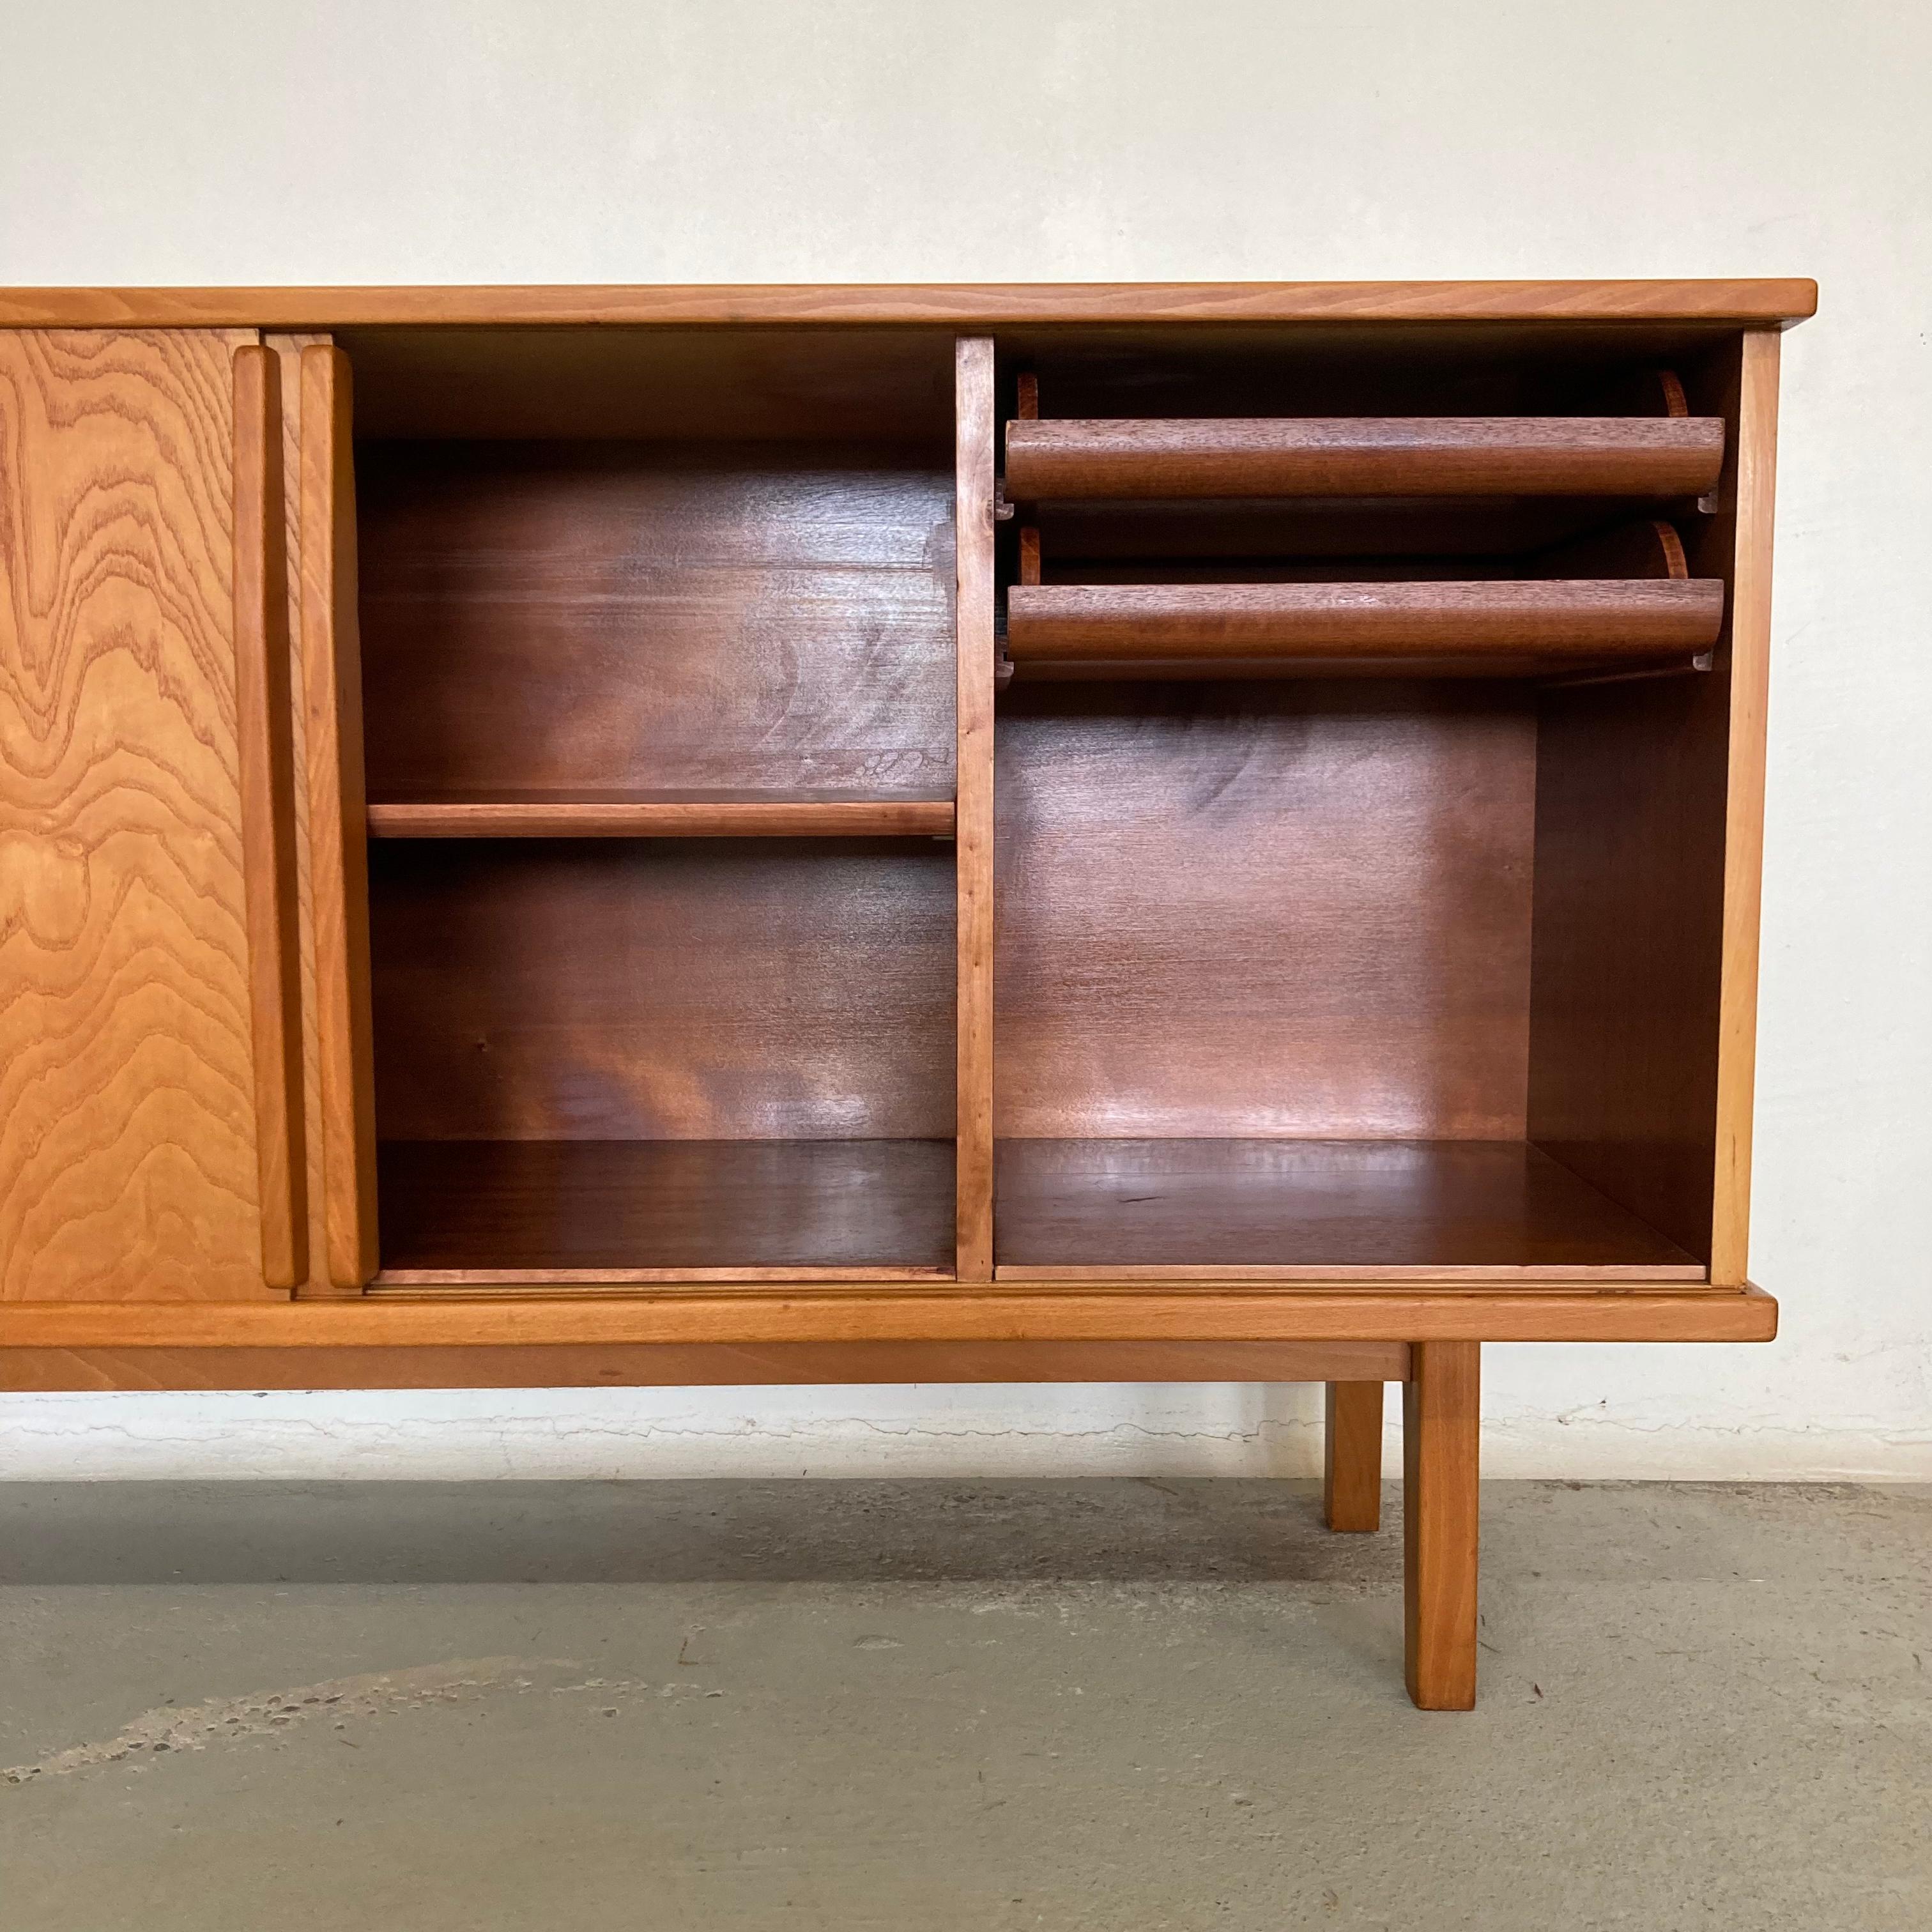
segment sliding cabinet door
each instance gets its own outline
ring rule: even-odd
[[[283,1294],[308,1273],[278,377],[275,358],[248,332],[0,332],[0,1299],[241,1300]]]

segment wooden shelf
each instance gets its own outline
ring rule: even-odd
[[[1366,417],[1016,420],[1007,423],[1005,493],[1013,501],[1351,496],[1586,496],[1660,500],[1696,496],[1716,486],[1723,465],[1725,426],[1716,417]]]
[[[1438,674],[1497,674],[1685,660],[1712,648],[1722,626],[1725,591],[1718,580],[1658,578],[1506,580],[1071,585],[1014,585],[1009,593],[1006,652],[1022,676],[1206,675],[1304,675],[1374,669],[1378,659]]]
[[[928,1279],[950,1274],[952,1251],[953,1148],[947,1141],[579,1141],[384,1142],[378,1162],[382,1285],[409,1286],[714,1280]]]
[[[1702,1280],[1705,1271],[1694,1258],[1533,1146],[1521,1142],[1246,1140],[1002,1140],[997,1150],[996,1256],[1000,1279],[1078,1280],[1131,1274],[1156,1278],[1346,1279],[1352,1273],[1454,1280],[1468,1276],[1666,1282]]]
[[[719,790],[579,794],[481,794],[374,802],[367,808],[370,836],[396,838],[517,838],[791,837],[952,837],[956,808],[950,798],[876,796],[842,792],[800,794]]]

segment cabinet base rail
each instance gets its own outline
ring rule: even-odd
[[[1763,1339],[1775,1330],[1776,1304],[1758,1289],[1745,1288],[1503,1295],[1465,1292],[1196,1294],[1191,1324],[1174,1318],[1174,1297],[1150,1291],[1050,1294],[985,1292],[697,1294],[548,1302],[380,1299],[202,1306],[50,1304],[0,1309],[0,1387],[12,1390],[786,1384],[917,1382],[1268,1381],[1327,1384],[1322,1510],[1331,1529],[1364,1533],[1380,1527],[1383,1384],[1403,1386],[1405,1672],[1412,1700],[1420,1710],[1471,1709],[1476,1693],[1480,1340],[1522,1333],[1525,1304],[1544,1307],[1543,1334],[1576,1333],[1578,1304],[1648,1322],[1647,1332]],[[928,1335],[865,1334],[857,1311],[895,1310],[904,1330],[906,1304],[938,1304],[944,1324]],[[1265,1337],[1264,1309],[1298,1316],[1304,1333]],[[1044,1306],[1055,1311],[1060,1334],[1024,1334]],[[842,1334],[799,1340],[801,1329],[843,1325]],[[1443,1308],[1457,1310],[1462,1332],[1444,1334]],[[1228,1332],[1214,1336],[1202,1316],[1211,1306]],[[752,1322],[746,1304],[760,1304],[777,1324]],[[1364,1307],[1379,1300],[1384,1319],[1367,1324]]]
[[[0,1306],[0,1387],[20,1352],[45,1349],[140,1357],[150,1351],[253,1352],[442,1348],[487,1359],[494,1349],[714,1345],[735,1347],[877,1342],[1048,1347],[1058,1344],[1274,1345],[1294,1342],[1411,1343],[1424,1341],[1769,1341],[1777,1334],[1778,1303],[1753,1285],[1546,1283],[1526,1288],[1190,1282],[1149,1284],[784,1283],[721,1288],[710,1284],[636,1292],[496,1295],[443,1290],[327,1299],[158,1304],[20,1301]]]

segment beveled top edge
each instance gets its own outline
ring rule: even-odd
[[[580,285],[85,289],[0,288],[0,326],[20,327],[251,327],[282,330],[410,325],[846,325],[958,326],[1163,322],[1708,322],[1747,326],[1787,326],[1816,313],[1816,284],[1804,278],[1748,279],[959,284]]]

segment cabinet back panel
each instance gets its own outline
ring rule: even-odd
[[[380,439],[563,437],[823,442],[861,435],[928,442],[940,461],[949,458],[952,438],[953,331],[908,328],[410,327],[343,329],[336,337],[353,362],[359,433]]]
[[[950,795],[955,757],[951,609],[952,476],[918,452],[796,446],[604,443],[364,443],[357,452],[365,724],[370,797],[380,801],[492,789],[842,788],[890,794]]]
[[[790,839],[614,842],[394,842],[370,848],[377,1120],[383,1140],[944,1138],[952,1136],[953,883],[951,848],[927,842]]]
[[[996,1124],[1004,1137],[1303,1136],[1514,1139],[1524,1132],[1535,737],[1528,698],[1520,686],[1292,682],[1262,686],[1016,685],[1002,704],[998,732]]]
[[[1039,376],[1041,416],[1110,418],[1252,416],[1528,414],[1580,412],[1624,374],[1706,354],[1731,330],[1720,324],[1684,322],[1645,327],[1567,322],[1531,325],[1431,323],[1184,326],[1128,324],[1106,328],[1004,327],[998,333],[1004,364]]]

